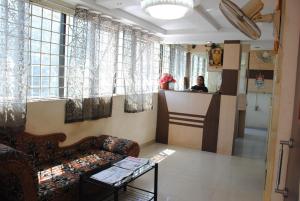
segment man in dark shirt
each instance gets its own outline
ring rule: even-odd
[[[193,88],[190,89],[197,91],[204,92],[208,92],[208,90],[204,83],[204,77],[202,76],[198,76],[197,79],[197,85],[191,87]]]

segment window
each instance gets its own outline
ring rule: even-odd
[[[124,32],[122,29],[119,33],[118,49],[118,53],[117,68],[115,76],[115,84],[114,93],[117,94],[125,94],[124,87],[124,73],[122,69],[123,61],[123,46],[125,38],[124,40],[123,36],[124,38]]]
[[[183,90],[184,88],[184,80],[186,69],[186,52],[184,47],[180,45],[176,45],[172,44],[174,45],[162,45],[161,48],[161,74],[168,73],[172,75],[175,78],[176,82],[174,86],[175,91],[176,90]]]
[[[154,51],[153,63],[154,67],[153,65],[152,79],[153,85],[152,83],[153,88],[152,90],[153,92],[157,92],[159,87],[159,76],[160,78],[159,74],[160,60],[160,46],[159,42],[154,42],[153,46],[154,46],[153,52]]]
[[[125,88],[124,77],[128,77],[129,73],[130,66],[132,65],[132,56],[136,55],[136,65],[140,67],[141,72],[134,72],[142,77],[136,76],[135,79],[136,89],[141,90],[145,93],[158,92],[159,77],[160,55],[160,42],[154,42],[150,45],[145,43],[145,41],[138,39],[135,41],[132,41],[132,35],[128,34],[124,34],[125,30],[121,30],[119,34],[118,49],[118,62],[116,74],[115,93],[121,95],[125,94]],[[147,54],[153,55],[151,62],[147,61]],[[132,47],[135,46],[135,53],[132,52]],[[132,43],[137,42],[136,46]]]
[[[63,98],[67,96],[67,83],[66,76],[70,63],[72,39],[73,21],[73,15],[66,14],[47,7],[35,4],[30,4],[30,18],[31,22],[30,27],[31,39],[30,37],[31,55],[31,68],[29,82],[28,95],[29,99],[59,98]],[[123,66],[132,63],[130,55],[133,47],[130,42],[131,38],[124,35],[124,30],[119,31],[119,39],[116,43],[118,47],[117,50],[110,48],[107,52],[107,48],[112,42],[110,27],[102,27],[101,31],[97,32],[95,41],[102,48],[96,49],[97,54],[102,58],[101,65],[109,69],[117,56],[117,64],[114,77],[114,86],[108,85],[107,77],[112,77],[101,73],[98,80],[94,80],[94,83],[85,81],[88,85],[83,86],[85,97],[90,95],[90,84],[98,84],[101,89],[101,95],[106,95],[110,91],[105,89],[111,89],[113,86],[115,94],[124,94],[124,77]],[[151,66],[153,64],[151,75],[147,82],[151,80],[152,91],[157,91],[158,85],[160,57],[160,44],[154,41],[153,46],[154,55]],[[143,76],[149,75],[145,66],[143,70]],[[87,80],[90,70],[86,69],[84,73]],[[168,46],[169,52],[166,56],[170,59],[170,49]],[[88,59],[87,66],[91,60]],[[107,57],[107,54],[112,55]]]
[[[192,54],[191,57],[191,65],[190,82],[190,86],[196,85],[196,81],[198,76],[200,75],[204,76],[206,84],[205,82],[206,87],[207,85],[207,56],[204,52],[204,54]]]
[[[162,62],[161,60],[162,64],[161,69],[161,74],[168,73],[170,73],[170,63],[171,55],[170,46],[168,45],[162,45],[161,48],[161,52]]]
[[[64,97],[65,89],[65,82],[64,78],[65,70],[65,64],[67,61],[66,52],[68,52],[67,47],[70,37],[70,31],[69,27],[71,20],[71,16],[46,8],[32,4],[30,10],[31,18],[31,37],[30,41],[31,47],[31,73],[29,87],[29,98],[55,98]]]
[[[172,74],[176,81],[174,87],[175,90],[184,90],[184,80],[186,68],[186,52],[184,47],[180,45],[170,45],[171,49],[170,58],[171,56],[170,65],[170,74]]]

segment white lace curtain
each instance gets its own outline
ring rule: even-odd
[[[0,134],[1,134],[0,138],[7,134],[11,134],[15,132],[20,132],[25,129],[26,117],[26,104],[27,76],[30,63],[29,54],[29,30],[28,32],[29,24],[29,5],[27,1],[23,0],[0,0]]]
[[[72,34],[73,34],[72,40],[70,46],[70,58],[67,76],[67,94],[68,100],[66,104],[66,111],[65,122],[67,123],[93,119],[97,119],[111,116],[112,106],[112,99],[114,84],[114,77],[117,64],[117,57],[119,29],[119,23],[113,21],[108,18],[105,18],[94,12],[90,12],[86,9],[82,8],[77,8],[75,12]]]
[[[124,27],[123,30],[124,35],[123,42],[123,57],[122,66],[124,75],[125,99],[125,112],[132,113],[141,112],[147,110],[151,110],[153,107],[153,92],[157,90],[158,86],[159,64],[159,52],[155,50],[159,47],[158,39],[148,34],[128,27]]]
[[[206,53],[201,53],[197,54],[192,54],[191,57],[191,63],[190,80],[190,86],[196,85],[197,83],[197,77],[200,76],[204,76],[205,80],[205,84],[207,87],[207,78],[208,74],[207,72],[208,58],[208,54]]]
[[[163,70],[162,68],[162,73],[166,73],[167,72],[169,73],[175,78],[176,82],[174,86],[175,91],[176,90],[184,90],[184,81],[186,69],[186,53],[185,48],[181,45],[163,45],[163,49],[162,47],[163,53],[162,64]]]

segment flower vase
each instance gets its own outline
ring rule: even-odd
[[[164,90],[169,90],[169,83],[168,82],[166,83],[162,83],[160,84],[160,88]]]

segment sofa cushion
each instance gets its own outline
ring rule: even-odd
[[[100,149],[124,155],[136,157],[139,155],[140,149],[138,143],[134,141],[120,138],[111,136],[107,136],[104,141],[102,147],[100,147]]]
[[[80,153],[73,155],[72,158],[77,158],[74,160],[69,160],[63,159],[61,165],[55,166],[51,168],[42,171],[38,173],[39,181],[39,200],[44,201],[52,200],[53,201],[66,200],[70,200],[69,197],[73,198],[79,198],[79,183],[80,175],[84,173],[100,167],[108,163],[121,159],[122,157],[121,155],[101,150],[92,150],[88,153],[82,154]]]

